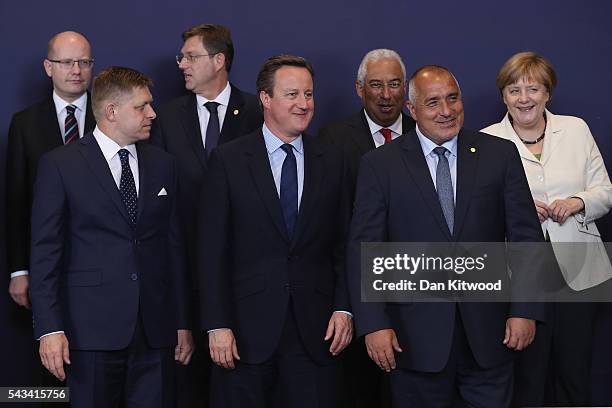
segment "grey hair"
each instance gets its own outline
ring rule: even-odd
[[[418,68],[412,75],[409,81],[408,88],[408,99],[413,105],[416,104],[416,99],[415,80],[418,74],[423,71],[430,70],[434,70],[446,72],[451,75],[457,85],[459,91],[459,95],[463,94],[462,93],[460,86],[458,81],[452,72],[447,68],[442,66],[436,65],[425,65],[425,66]]]
[[[401,68],[403,76],[403,80],[407,79],[406,78],[406,71],[405,66],[401,58],[397,52],[389,49],[375,49],[368,52],[363,58],[359,66],[357,74],[357,81],[360,85],[364,85],[365,78],[367,74],[367,65],[371,62],[375,62],[380,60],[389,59],[396,60],[399,64]]]

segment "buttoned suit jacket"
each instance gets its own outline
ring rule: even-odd
[[[135,228],[131,225],[126,209],[106,160],[91,132],[79,141],[52,151],[41,158],[35,186],[32,219],[32,250],[30,275],[34,322],[34,333],[37,338],[47,333],[64,330],[71,348],[83,350],[118,350],[127,347],[132,339],[139,315],[149,344],[153,348],[169,347],[177,343],[177,329],[188,328],[189,319],[187,281],[182,242],[177,216],[177,174],[174,161],[167,153],[146,143],[137,143],[139,182],[137,221]]]
[[[515,147],[507,141],[480,133],[463,130],[458,134],[456,203],[453,235],[449,232],[438,198],[416,131],[412,130],[400,138],[365,155],[361,162],[357,185],[355,205],[349,237],[347,260],[347,270],[351,301],[355,316],[356,332],[359,337],[384,328],[393,328],[403,349],[403,353],[396,353],[398,367],[425,372],[440,372],[445,366],[450,355],[457,309],[459,309],[469,345],[478,364],[485,369],[511,361],[514,353],[503,344],[506,320],[509,316],[544,320],[544,307],[540,304],[516,303],[461,303],[457,305],[453,302],[367,303],[361,301],[360,242],[505,242],[542,242],[543,238],[526,179]]]
[[[188,256],[187,263],[189,270],[195,273],[195,255],[198,250],[196,246],[196,225],[195,218],[198,212],[200,193],[202,181],[208,169],[208,162],[204,148],[197,111],[196,97],[194,93],[175,99],[159,110],[159,114],[154,123],[151,139],[152,143],[161,147],[177,159],[177,167],[179,175],[179,215],[184,233]],[[231,84],[231,93],[218,144],[221,145],[253,131],[264,123],[258,99],[253,95],[242,91]],[[194,289],[198,286],[195,282]]]
[[[344,245],[350,214],[350,204],[345,163],[341,151],[304,135],[304,179],[303,192],[293,237],[288,237],[262,131],[262,129],[217,148],[213,153],[203,189],[199,222],[199,265],[202,299],[202,329],[229,328],[233,330],[242,362],[254,364],[262,363],[272,356],[278,344],[292,302],[299,333],[309,355],[320,364],[330,364],[329,342],[323,341],[329,320],[334,310],[350,311],[344,271]]]
[[[43,154],[64,144],[57,117],[56,109],[52,96],[49,97],[13,115],[9,129],[7,150],[6,197],[7,220],[6,225],[8,269],[10,273],[20,270],[29,270],[30,240],[30,222],[34,181],[36,176],[38,161]],[[95,126],[95,120],[91,108],[91,98],[88,94],[84,128],[84,133],[92,131]]]
[[[346,155],[349,172],[353,186],[357,176],[359,164],[362,156],[376,147],[363,109],[345,120],[325,126],[319,132],[318,137],[327,143],[336,145],[342,149]],[[402,112],[402,132],[406,133],[415,128],[415,122],[411,117]]]

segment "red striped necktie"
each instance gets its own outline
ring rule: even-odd
[[[65,120],[64,133],[64,143],[68,144],[75,140],[79,139],[79,132],[78,125],[75,114],[76,106],[74,105],[67,105],[66,107],[67,115]]]

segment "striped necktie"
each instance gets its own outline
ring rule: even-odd
[[[78,125],[75,114],[76,106],[74,105],[67,105],[66,107],[67,115],[65,120],[64,133],[64,143],[68,144],[75,140],[79,139],[79,132]]]

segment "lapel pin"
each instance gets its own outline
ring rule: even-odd
[[[471,146],[470,151],[471,153],[475,153],[476,152],[476,148],[472,147]]]
[[[239,114],[239,110],[237,109],[236,108],[233,112],[233,113],[235,116]]]

